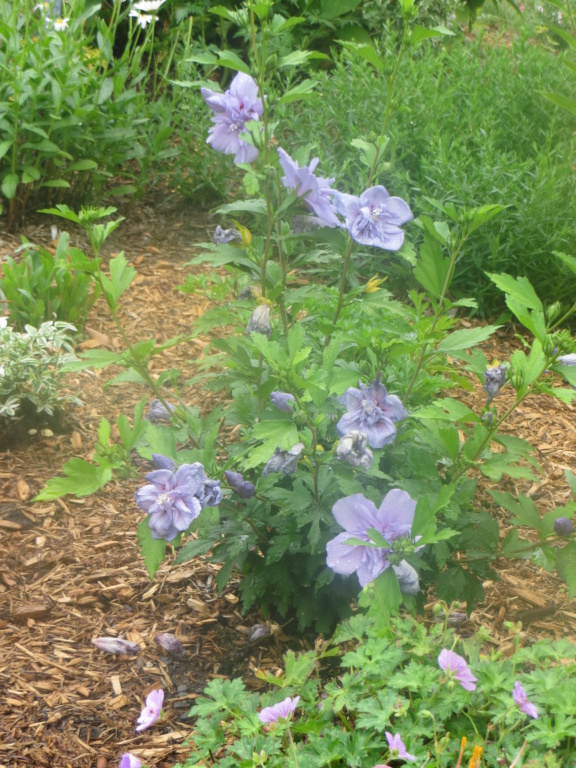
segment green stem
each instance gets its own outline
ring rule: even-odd
[[[298,768],[298,762],[297,755],[293,738],[291,732],[290,726],[288,724],[287,726],[287,730],[293,754],[296,767],[297,768]]]
[[[399,52],[394,67],[387,84],[387,91],[384,118],[380,135],[383,139],[392,116],[392,102],[395,84],[399,69],[405,52],[407,47],[408,37],[408,24],[404,21],[403,35]],[[381,147],[378,145],[368,179],[367,186],[369,187],[374,176],[378,161]]]
[[[338,301],[334,316],[332,323],[335,326],[339,317],[344,304],[344,296],[350,259],[354,244],[351,238],[348,238],[348,245],[344,257],[342,267],[342,272],[340,281]],[[325,342],[326,347],[329,342],[332,334],[329,334]]]

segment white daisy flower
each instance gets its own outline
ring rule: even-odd
[[[6,317],[0,316],[0,329],[6,328],[8,323],[8,318]]]
[[[136,23],[144,29],[154,20],[158,20],[158,17],[146,13],[133,7],[129,12],[129,16],[136,18]]]
[[[67,18],[60,18],[54,21],[54,29],[57,31],[62,31],[68,28],[69,17],[65,17]]]

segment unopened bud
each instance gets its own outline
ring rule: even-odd
[[[167,633],[161,633],[155,636],[155,642],[171,655],[184,655],[186,651],[183,645],[173,634]]]
[[[118,638],[110,637],[101,637],[99,638],[92,639],[92,643],[100,650],[105,652],[126,655],[136,655],[141,649],[139,644]]]
[[[563,517],[559,517],[554,521],[553,528],[554,531],[557,535],[565,537],[569,536],[573,533],[574,527],[570,519]]]

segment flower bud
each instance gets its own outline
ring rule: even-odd
[[[227,244],[234,241],[239,241],[242,239],[239,231],[234,228],[224,229],[218,224],[212,238],[214,243],[219,244]]]
[[[487,401],[489,403],[506,382],[506,367],[503,365],[496,366],[487,368],[484,374],[485,383],[483,388],[487,394]]]
[[[515,390],[519,390],[524,384],[525,377],[523,369],[516,369],[512,374],[510,378],[511,383]]]
[[[548,307],[545,312],[546,320],[551,323],[559,316],[562,308],[561,303],[557,301]]]
[[[564,537],[570,536],[573,532],[574,528],[573,524],[569,518],[563,517],[559,517],[554,521],[553,528],[554,532],[558,535]]]
[[[185,654],[185,649],[183,645],[173,634],[167,633],[161,633],[155,636],[155,642],[171,655],[176,655],[181,656]]]
[[[171,421],[171,415],[177,407],[166,401],[167,408],[163,405],[161,401],[157,399],[153,399],[150,404],[150,408],[145,417],[145,419],[152,423],[165,423]]]
[[[244,480],[242,474],[234,471],[226,470],[224,473],[226,480],[231,488],[233,488],[240,497],[247,499],[253,497],[255,493],[255,486],[249,481]]]
[[[544,354],[545,354],[546,358],[550,358],[554,356],[556,352],[556,343],[554,337],[550,335],[547,335],[542,346]]]
[[[345,461],[352,466],[357,467],[362,466],[365,470],[369,469],[373,461],[373,454],[367,446],[368,440],[366,435],[357,431],[351,431],[340,439],[337,445],[336,452],[338,459]]]
[[[273,391],[270,396],[271,402],[280,410],[286,412],[293,412],[293,405],[295,402],[295,397],[291,394],[278,391]]]
[[[126,655],[136,655],[141,649],[140,644],[113,637],[101,637],[99,638],[92,639],[92,643],[100,650],[105,652]]]
[[[263,470],[262,475],[266,477],[271,473],[282,473],[285,475],[290,475],[296,472],[297,468],[298,462],[304,450],[304,444],[298,443],[288,450],[284,450],[279,447],[277,447],[272,458],[268,461]]]
[[[266,304],[261,304],[255,309],[251,315],[245,330],[245,335],[248,336],[254,333],[259,333],[269,337],[271,332],[270,317],[270,307]]]

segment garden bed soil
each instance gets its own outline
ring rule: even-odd
[[[95,496],[36,503],[31,501],[49,478],[59,474],[65,461],[75,456],[91,458],[100,418],[133,413],[133,406],[146,392],[135,383],[104,388],[111,371],[81,372],[70,377],[70,389],[79,391],[84,406],[71,412],[69,433],[37,433],[0,455],[0,530],[3,540],[0,563],[0,768],[84,768],[116,766],[122,753],[131,751],[151,766],[173,766],[193,749],[182,744],[192,731],[187,711],[213,677],[242,676],[251,688],[261,685],[254,673],[257,668],[280,669],[284,651],[312,647],[314,637],[302,637],[293,625],[273,625],[271,634],[255,642],[250,639],[249,626],[265,620],[255,612],[245,617],[233,586],[218,596],[215,586],[216,567],[197,560],[176,567],[167,561],[151,583],[136,547],[136,529],[143,513],[134,504],[134,491],[142,482],[148,463],[138,460],[139,478],[113,481]],[[127,221],[115,232],[108,253],[124,250],[128,261],[138,269],[138,277],[125,296],[122,313],[129,336],[135,340],[155,336],[160,342],[178,333],[191,334],[195,318],[204,312],[209,302],[174,290],[191,268],[182,266],[194,255],[194,243],[207,239],[214,226],[207,214],[188,204],[173,208],[142,201],[126,211]],[[467,636],[483,625],[490,629],[490,644],[508,654],[514,643],[505,622],[522,620],[524,644],[543,638],[574,637],[576,633],[576,601],[568,599],[565,586],[553,575],[521,560],[496,563],[499,580],[485,582],[486,599],[459,628]],[[498,488],[531,494],[543,513],[571,498],[563,470],[576,470],[575,408],[543,396],[526,399],[507,429],[531,442],[545,473],[539,482],[506,479]],[[196,338],[155,358],[152,372],[179,365],[187,377],[204,354],[208,338]],[[121,349],[121,343],[100,299],[88,320],[88,338],[79,347]],[[139,735],[134,729],[145,695],[155,686],[165,689],[164,720]],[[118,656],[98,651],[90,641],[100,636],[118,636],[141,644],[138,656]],[[489,356],[504,361],[518,342],[511,327],[500,330],[483,348]],[[64,222],[44,217],[28,222],[19,233],[52,249],[50,225]],[[187,649],[184,658],[169,657],[153,640],[160,631],[176,634]],[[217,402],[211,392],[189,389],[184,394],[188,403],[207,410]],[[20,241],[16,235],[3,235],[0,244],[0,255],[10,254]],[[500,409],[512,402],[513,392],[507,387],[497,396]],[[486,492],[479,499],[497,515],[503,514]],[[484,396],[479,385],[465,397],[471,404]],[[424,621],[433,621],[431,596]],[[76,244],[85,247],[81,234],[75,233]]]

